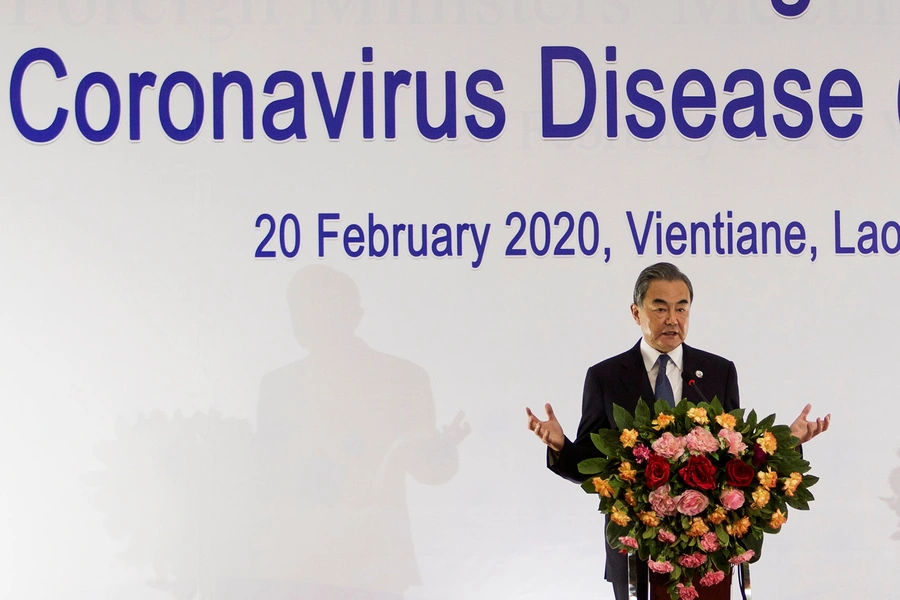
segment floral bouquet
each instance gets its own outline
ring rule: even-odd
[[[647,404],[640,400],[633,416],[621,406],[613,406],[617,430],[605,429],[591,436],[595,445],[605,456],[582,461],[577,468],[588,477],[583,486],[586,492],[600,495],[600,510],[610,516],[606,534],[610,545],[625,552],[636,552],[654,573],[668,574],[671,599],[692,600],[700,595],[694,583],[710,587],[723,581],[731,566],[760,559],[764,533],[777,533],[787,520],[788,506],[806,511],[813,496],[808,489],[819,479],[807,474],[809,465],[795,448],[798,441],[786,425],[775,425],[775,414],[759,421],[754,410],[745,418],[743,408],[726,413],[716,397],[711,403],[694,404],[683,399],[674,409],[663,401],[656,401],[653,417]]]

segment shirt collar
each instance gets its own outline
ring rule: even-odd
[[[640,344],[640,348],[646,371],[649,372],[656,364],[661,353],[657,350],[653,348],[642,338]],[[683,345],[679,344],[675,349],[667,353],[671,360],[679,370],[683,372]]]

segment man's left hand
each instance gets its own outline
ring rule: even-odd
[[[800,440],[800,444],[806,443],[813,438],[828,429],[830,422],[830,413],[823,418],[817,418],[814,422],[807,419],[811,409],[811,404],[807,404],[791,425],[790,427],[792,435]]]

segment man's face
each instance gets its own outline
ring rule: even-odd
[[[653,348],[663,353],[667,353],[679,346],[684,340],[688,332],[690,307],[690,295],[686,284],[682,281],[654,280],[649,286],[643,301],[643,306],[631,305],[632,316],[641,329],[645,341]]]

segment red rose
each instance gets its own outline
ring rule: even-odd
[[[737,459],[734,459],[725,464],[726,481],[730,486],[743,488],[751,484],[755,478],[755,469],[741,460]]]
[[[710,491],[716,488],[715,477],[716,469],[706,456],[691,456],[684,467],[679,470],[682,479],[688,486],[697,489]]]
[[[652,454],[649,458],[645,471],[645,477],[648,488],[652,490],[667,482],[670,476],[669,461],[655,454]]]

